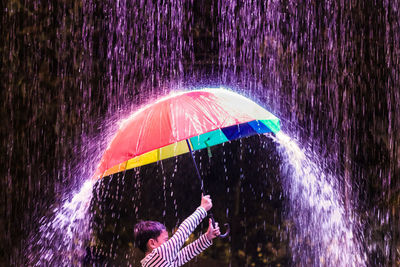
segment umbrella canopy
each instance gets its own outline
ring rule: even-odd
[[[219,144],[228,141],[256,134],[271,132],[275,133],[280,130],[280,120],[262,107],[247,98],[228,90],[221,88],[217,89],[207,89],[176,93],[172,94],[146,106],[133,114],[124,122],[104,153],[94,176],[98,179],[116,173],[189,152],[188,143],[192,150],[198,150]]]

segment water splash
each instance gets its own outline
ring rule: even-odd
[[[41,223],[39,238],[35,243],[39,251],[34,255],[29,256],[30,263],[38,266],[60,264],[65,266],[78,265],[83,259],[86,253],[85,248],[90,237],[89,220],[88,211],[92,197],[92,192],[95,181],[89,178],[82,186],[80,190],[72,194],[72,199],[67,199],[60,208],[54,210],[54,217],[46,222],[44,217]]]
[[[294,263],[304,266],[366,266],[366,255],[362,253],[360,245],[355,234],[357,227],[357,221],[352,217],[346,214],[343,202],[335,184],[337,179],[328,175],[315,163],[319,160],[309,156],[286,134],[279,132],[274,140],[278,143],[278,150],[282,156],[282,171],[286,181],[283,181],[284,187],[289,199],[289,215],[295,224],[289,231],[291,236],[291,247]]]

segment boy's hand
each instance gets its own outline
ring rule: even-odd
[[[212,208],[212,201],[209,195],[203,196],[203,193],[202,195],[201,204],[200,206],[204,208],[207,212],[208,211]]]
[[[212,220],[210,217],[209,222],[209,227],[206,233],[206,236],[209,241],[210,241],[215,238],[219,236],[221,233],[220,234],[220,229],[217,222],[215,222],[215,229],[212,224]]]

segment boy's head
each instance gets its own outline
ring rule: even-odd
[[[168,232],[166,231],[166,227],[162,224],[158,222],[154,221],[141,221],[135,225],[134,230],[134,237],[137,245],[144,253],[149,252],[158,247],[168,240]]]

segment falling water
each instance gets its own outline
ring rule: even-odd
[[[111,127],[105,120],[124,117],[123,113],[177,88],[216,85],[228,86],[255,100],[282,119],[285,131],[299,137],[299,143],[319,144],[315,154],[301,151],[292,141],[283,141],[279,135],[276,140],[284,164],[280,164],[285,175],[284,197],[280,198],[279,185],[267,194],[268,186],[256,198],[250,189],[245,197],[237,191],[247,192],[246,181],[253,176],[245,173],[239,183],[233,171],[240,173],[228,148],[225,160],[218,163],[225,168],[221,173],[224,194],[221,201],[222,219],[236,218],[257,201],[266,218],[261,218],[263,235],[271,239],[263,239],[252,248],[252,227],[244,225],[248,235],[244,238],[233,236],[224,246],[217,242],[215,250],[227,251],[231,262],[247,263],[251,249],[267,256],[277,255],[294,264],[315,265],[356,263],[374,266],[395,266],[400,264],[400,181],[400,75],[400,1],[324,1],[254,0],[228,1],[220,0],[198,1],[173,0],[103,1],[6,1],[1,5],[0,80],[4,90],[0,90],[1,145],[0,214],[0,263],[19,266],[44,262],[59,265],[71,263],[83,253],[85,239],[94,226],[117,239],[114,220],[111,226],[101,221],[88,227],[83,215],[92,192],[92,208],[101,196],[108,198],[118,189],[101,187],[114,182],[135,192],[123,197],[127,203],[122,210],[131,222],[146,216],[142,211],[148,209],[144,192],[146,185],[139,172],[128,178],[117,177],[95,184],[93,191],[77,177],[90,178],[93,167],[84,170],[85,175],[75,175],[76,168],[85,168],[81,163],[101,156],[102,144],[94,151],[87,146]],[[163,166],[166,173],[178,166],[177,175],[165,175],[165,192],[160,191],[168,225],[173,226],[189,209],[180,193],[183,186],[178,178],[186,167],[178,158],[175,163]],[[133,245],[130,239],[123,239],[120,244],[113,243],[113,250],[105,247],[104,254],[112,254],[126,244]],[[326,155],[336,155],[330,172],[326,171]],[[271,164],[261,162],[255,169],[274,168]],[[259,218],[254,214],[245,219],[247,224]],[[274,180],[274,175],[264,175],[262,182]],[[273,212],[276,221],[268,221],[269,212]],[[40,248],[26,252],[26,246]],[[243,206],[229,205],[234,200]],[[241,245],[246,237],[246,252]],[[282,218],[286,211],[291,219]],[[290,206],[279,206],[289,200]],[[244,159],[243,167],[251,164]],[[286,249],[287,239],[291,247]]]
[[[290,202],[289,213],[296,226],[291,231],[291,248],[293,255],[293,261],[304,266],[366,266],[366,256],[361,247],[357,235],[359,228],[357,216],[352,214],[346,213],[342,196],[338,191],[337,178],[326,174],[318,164],[319,160],[316,156],[311,158],[286,134],[279,132],[276,136],[277,147],[283,157],[282,168],[286,193]]]
[[[32,241],[36,241],[36,246],[40,248],[34,255],[29,254],[30,264],[40,265],[39,266],[56,264],[65,266],[72,265],[79,265],[86,255],[86,251],[87,243],[90,237],[90,232],[89,225],[90,217],[88,212],[93,190],[94,180],[89,179],[84,183],[79,191],[72,193],[72,199],[64,202],[61,207],[54,210],[54,218],[51,219],[43,218],[41,223],[39,235],[34,237]]]
[[[294,227],[289,228],[292,257],[292,261],[300,264],[317,266],[321,265],[358,266],[365,266],[365,255],[362,251],[356,234],[358,221],[350,217],[346,217],[345,209],[334,178],[325,174],[318,164],[318,158],[310,159],[290,137],[280,131],[274,139],[282,157],[281,172],[285,192],[290,203],[289,208],[289,219],[294,221]],[[30,262],[41,265],[58,263],[65,265],[81,263],[87,255],[87,249],[91,234],[89,207],[92,197],[94,181],[90,179],[84,183],[79,191],[71,194],[72,198],[67,200],[60,208],[54,210],[54,217],[49,220],[43,219],[37,244],[41,248],[36,253],[36,258],[31,256]],[[160,162],[162,181],[162,198],[163,206],[162,216],[164,223],[167,209],[166,190],[167,177],[162,162]],[[105,195],[101,194],[103,198],[110,197],[121,201],[122,195],[118,192],[118,188],[124,187],[124,179],[119,179],[121,185],[116,187],[106,187]],[[226,149],[222,145],[223,151],[222,155],[224,180],[228,179],[226,160]],[[171,176],[173,178],[177,172],[178,158],[176,158]],[[241,207],[246,215],[246,207],[245,198],[242,198]],[[244,228],[244,250],[246,250],[247,239],[246,228]],[[141,199],[133,194],[132,201],[137,204]],[[173,197],[172,180],[169,186],[171,197]],[[239,168],[241,179],[245,179],[242,168]],[[176,198],[174,204],[175,216],[177,216]],[[238,149],[244,149],[240,139]],[[238,154],[239,161],[243,160],[243,154]],[[226,191],[229,196],[229,185],[226,185]],[[243,193],[243,183],[239,189]],[[229,209],[227,209],[226,218],[228,218]],[[247,225],[245,216],[243,225]],[[200,170],[202,168],[200,155]],[[120,212],[115,215],[119,218]]]
[[[88,250],[91,240],[91,220],[90,209],[94,187],[96,181],[91,178],[95,167],[97,166],[104,149],[112,138],[115,131],[124,120],[119,121],[113,117],[103,120],[105,128],[103,134],[95,137],[81,136],[85,143],[85,149],[81,153],[79,148],[74,150],[74,155],[81,155],[81,162],[77,162],[75,166],[70,168],[71,175],[77,185],[65,188],[60,193],[60,199],[55,203],[51,205],[51,209],[47,211],[46,216],[40,217],[38,230],[29,234],[29,242],[24,245],[24,264],[36,266],[81,266],[88,254]]]

